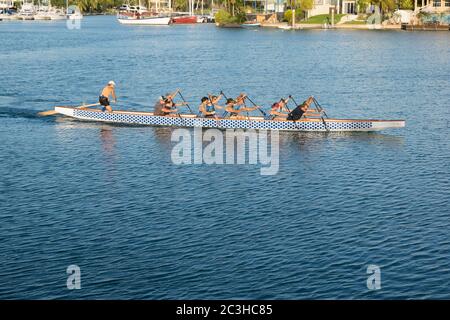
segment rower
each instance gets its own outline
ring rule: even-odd
[[[115,86],[116,86],[115,82],[111,80],[108,83],[103,89],[99,97],[99,103],[103,106],[102,111],[106,111],[111,112],[113,111],[110,105],[109,97],[112,96],[112,99],[113,97],[115,103],[117,103],[117,98],[115,92]]]
[[[315,99],[311,96],[301,104],[297,106],[296,107],[293,111],[288,114],[287,119],[287,120],[291,120],[296,121],[300,119],[305,113],[308,109],[311,104],[314,100]]]
[[[245,105],[245,100],[247,96],[245,93],[240,93],[238,97],[236,97],[235,101],[235,105]]]
[[[201,99],[201,103],[199,107],[199,110],[202,115],[206,118],[218,118],[216,114],[216,108],[221,109],[224,107],[214,105],[214,102],[220,100],[221,94],[218,98],[217,96],[204,97]]]
[[[230,98],[228,98],[226,104],[225,109],[228,113],[229,111],[229,117],[232,118],[240,118],[240,113],[243,112],[247,112],[255,110],[259,108],[258,106],[252,107],[242,107],[242,106],[237,104],[237,103],[234,99]]]
[[[165,96],[160,96],[158,100],[155,104],[153,114],[157,116],[163,116],[165,115],[163,111],[161,110],[164,108],[165,104],[165,100],[166,100]]]
[[[158,102],[162,104],[161,113],[161,115],[166,116],[175,116],[173,115],[179,111],[176,107],[185,105],[185,103],[175,103],[173,100],[179,90],[177,89],[174,93],[170,94],[171,93],[167,93],[166,96],[162,96],[160,102]]]
[[[220,92],[219,96],[212,95],[208,95],[210,101],[212,105],[216,105],[221,99],[223,96],[222,92],[221,94]]]
[[[284,119],[289,115],[283,112],[284,111],[289,111],[286,106],[288,101],[289,101],[289,98],[281,98],[279,101],[272,104],[271,108],[270,115],[272,115],[272,119],[280,119],[278,120]]]

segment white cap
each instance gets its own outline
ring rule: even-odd
[[[116,86],[115,82],[111,80],[111,81],[108,82],[108,85],[115,86]]]

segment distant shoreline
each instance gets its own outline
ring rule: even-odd
[[[331,30],[338,29],[361,30],[401,30],[401,25],[381,25],[359,24],[361,25],[355,24],[337,24],[333,26],[324,27],[324,24],[307,24],[297,23],[294,28],[286,23],[277,23],[275,24],[261,24],[261,27],[266,28],[277,28],[291,30]]]

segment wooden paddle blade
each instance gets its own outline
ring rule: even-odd
[[[50,110],[46,111],[40,112],[37,114],[40,116],[49,116],[57,114],[58,113],[54,110]]]

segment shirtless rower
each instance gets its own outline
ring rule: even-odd
[[[106,111],[111,112],[113,111],[110,105],[109,97],[111,96],[114,100],[115,103],[117,103],[117,98],[115,92],[115,87],[116,85],[114,81],[109,81],[107,85],[103,88],[99,97],[99,103],[103,106],[102,111]]]

